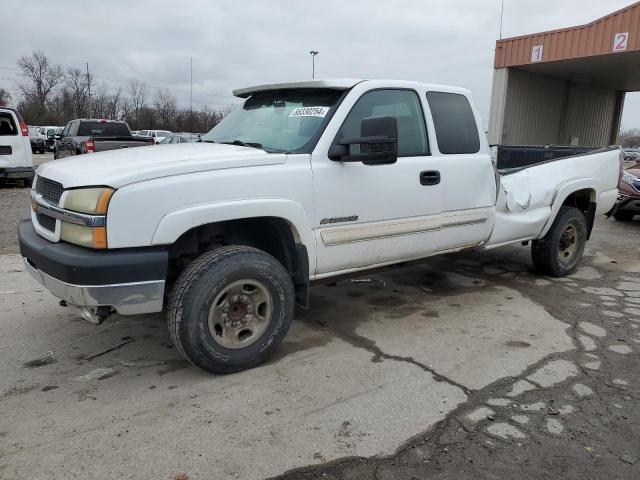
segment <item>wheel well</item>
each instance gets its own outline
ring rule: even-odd
[[[595,201],[596,197],[595,191],[592,189],[582,189],[571,193],[567,196],[563,202],[563,205],[571,206],[579,209],[585,216],[587,227],[587,241],[590,237],[595,217],[596,205]]]
[[[298,242],[298,235],[294,227],[285,220],[277,217],[257,217],[225,221],[202,225],[189,230],[180,236],[169,248],[169,265],[167,277],[167,283],[170,287],[175,281],[182,270],[192,261],[206,251],[227,245],[245,245],[257,248],[271,255],[279,261],[291,275],[296,293],[296,301],[304,307],[308,307],[309,269],[308,254],[305,246]]]

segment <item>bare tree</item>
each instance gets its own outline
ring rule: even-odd
[[[178,110],[176,97],[167,89],[162,89],[158,91],[155,104],[156,113],[161,124],[162,128],[171,128]]]
[[[7,106],[11,100],[11,96],[9,92],[3,88],[0,88],[0,106]]]
[[[21,57],[18,61],[22,78],[19,94],[11,98],[7,90],[0,88],[0,105],[7,105],[11,100],[15,103],[28,123],[39,125],[63,125],[71,119],[88,115],[89,100],[91,101],[92,115],[98,118],[125,119],[133,129],[154,129],[161,128],[175,131],[206,132],[212,128],[232,110],[233,106],[211,107],[206,105],[197,111],[179,107],[177,99],[169,89],[160,89],[152,102],[150,92],[145,83],[136,79],[131,80],[122,88],[114,89],[103,83],[94,89],[93,78],[89,77],[79,68],[70,68],[63,72],[60,66],[52,64],[42,51],[34,51],[31,55]],[[92,94],[89,99],[89,87]]]
[[[70,68],[66,73],[64,77],[64,84],[72,104],[73,111],[73,115],[78,118],[84,116],[85,108],[88,104],[88,95],[90,79],[79,68]]]
[[[23,56],[18,59],[17,64],[21,71],[21,75],[25,81],[19,85],[27,101],[36,105],[41,111],[45,111],[47,102],[54,88],[59,85],[63,77],[63,73],[60,65],[51,65],[45,54],[41,51],[35,51],[29,56]]]
[[[107,95],[106,99],[105,108],[105,117],[112,119],[121,119],[123,114],[123,106],[122,91],[122,87],[118,87],[115,91]]]
[[[636,128],[632,129],[624,130],[620,131],[618,138],[618,143],[624,147],[633,148],[640,148],[640,129]]]
[[[128,82],[128,91],[131,101],[131,113],[132,117],[135,121],[139,121],[140,117],[141,109],[145,106],[146,92],[146,84],[143,82],[135,79]]]

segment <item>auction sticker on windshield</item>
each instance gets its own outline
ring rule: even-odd
[[[299,107],[292,110],[289,116],[290,118],[299,117],[325,117],[329,110],[329,107],[319,106],[312,107]]]

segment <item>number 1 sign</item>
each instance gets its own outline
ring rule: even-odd
[[[627,48],[629,32],[625,32],[623,33],[616,33],[614,37],[613,44],[613,52],[620,51],[625,51]]]
[[[543,45],[537,45],[532,48],[531,58],[531,62],[533,63],[542,61],[543,51]]]

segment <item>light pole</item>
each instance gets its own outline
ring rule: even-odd
[[[312,57],[312,78],[315,78],[315,56],[320,52],[313,50],[309,52]]]

